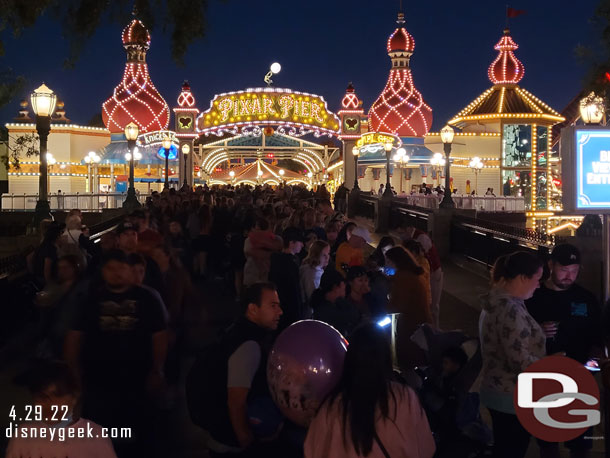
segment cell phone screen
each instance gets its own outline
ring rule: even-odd
[[[584,367],[590,371],[595,372],[596,372],[601,370],[598,362],[596,359],[590,359],[585,363]]]

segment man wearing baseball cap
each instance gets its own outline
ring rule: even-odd
[[[528,310],[532,316],[542,327],[546,335],[547,356],[565,351],[566,356],[585,364],[589,358],[602,355],[603,343],[600,307],[597,298],[589,291],[575,283],[581,268],[581,254],[575,246],[568,244],[562,244],[555,247],[548,262],[549,278],[545,280],[526,303]],[[592,446],[591,440],[587,440],[582,437],[591,433],[585,434],[565,444],[573,452],[572,456],[587,456]],[[558,444],[539,441],[540,448],[545,450],[547,456],[556,456],[550,451],[557,449]]]

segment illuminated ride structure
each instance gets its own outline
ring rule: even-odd
[[[525,67],[514,54],[518,47],[509,32],[506,28],[495,48],[499,53],[488,69],[488,76],[493,85],[450,120],[449,124],[460,129],[465,133],[474,132],[499,132],[501,140],[501,154],[499,161],[501,180],[501,191],[503,195],[524,196],[528,217],[546,222],[546,218],[552,217],[556,211],[561,211],[561,195],[558,189],[557,164],[559,157],[552,152],[553,140],[552,127],[566,120],[563,116],[519,85],[524,76]],[[546,224],[541,224],[538,228],[546,230]]]

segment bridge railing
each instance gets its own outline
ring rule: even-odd
[[[115,208],[121,208],[126,197],[127,193],[75,193],[73,194],[55,193],[49,195],[49,201],[51,210],[69,210],[74,208],[78,208],[85,211],[100,211],[104,209]],[[2,211],[21,211],[34,210],[38,199],[38,194],[2,194]],[[144,204],[149,194],[137,194],[139,201]]]
[[[452,197],[457,209],[470,209],[485,212],[525,212],[525,197],[501,196],[481,196],[459,195],[453,195]],[[413,195],[398,195],[394,197],[394,201],[405,201],[410,205],[416,206],[424,208],[435,209],[439,208],[439,204],[443,196],[429,195],[421,195],[415,194]]]
[[[416,195],[405,197],[394,197],[391,202],[389,212],[389,222],[385,226],[390,230],[405,224],[413,226],[423,231],[450,238],[449,250],[491,267],[498,256],[519,250],[547,253],[562,239],[555,236],[542,233],[533,229],[499,223],[492,220],[472,217],[464,214],[460,214],[460,210],[473,210],[465,207],[471,203],[485,206],[489,209],[499,206],[503,209],[497,213],[504,214],[509,211],[506,206],[510,202],[509,208],[513,208],[512,204],[523,203],[519,198],[512,198],[485,196],[456,200],[458,211],[452,214],[450,223],[440,234],[438,227],[434,228],[438,212],[436,205],[438,197]],[[357,214],[374,220],[379,217],[379,206],[383,204],[381,198],[362,191],[358,198]],[[450,234],[444,233],[445,229]]]

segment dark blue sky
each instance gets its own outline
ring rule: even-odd
[[[312,0],[297,2],[274,0],[229,0],[225,2],[211,0],[208,12],[208,35],[189,48],[184,67],[177,66],[170,57],[169,38],[159,29],[152,30],[152,41],[147,60],[153,81],[171,107],[175,105],[183,79],[188,79],[201,110],[207,109],[213,94],[263,85],[262,79],[270,63],[277,61],[282,64],[282,72],[274,77],[275,85],[322,95],[336,112],[347,83],[352,81],[367,110],[381,91],[387,79],[390,63],[385,47],[387,38],[395,26],[398,0]],[[491,85],[487,77],[487,68],[497,54],[493,47],[500,38],[504,27],[505,0],[472,0],[465,2],[437,1],[405,1],[406,27],[415,39],[416,47],[411,62],[415,83],[434,112],[434,130],[438,130],[451,117]],[[73,70],[65,70],[61,65],[69,50],[57,23],[43,17],[16,40],[4,34],[6,53],[1,63],[29,79],[24,97],[44,80],[65,101],[67,114],[74,122],[84,124],[96,113],[122,77],[125,59],[120,36],[122,26],[117,24],[101,26]],[[520,47],[515,54],[525,64],[525,75],[521,85],[560,112],[580,89],[585,69],[576,59],[574,49],[579,44],[595,44],[599,35],[589,23],[597,1],[546,0],[522,1],[511,6],[528,10],[527,14],[511,20],[511,34]],[[0,121],[9,123],[19,110],[18,99],[0,110]]]

